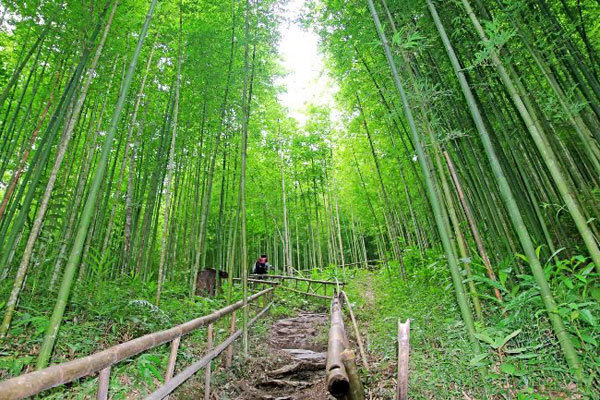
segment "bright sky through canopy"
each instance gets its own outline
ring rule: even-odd
[[[305,2],[304,0],[289,0],[282,8],[282,15],[285,19],[280,26],[281,39],[278,47],[282,58],[282,65],[288,74],[278,82],[285,87],[286,91],[279,96],[280,102],[290,110],[290,115],[303,124],[306,120],[305,110],[308,103],[325,104],[334,107],[334,95],[337,89],[335,85],[328,77],[325,71],[323,57],[318,48],[318,37],[316,33],[303,29],[297,21]]]

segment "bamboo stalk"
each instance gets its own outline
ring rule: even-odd
[[[497,281],[496,277],[482,240],[470,209],[466,201],[462,187],[459,181],[452,161],[446,150],[443,153],[446,159],[449,171],[455,186],[456,191],[468,221],[475,241],[487,271],[488,277],[495,282]],[[494,293],[497,299],[502,303],[502,297],[498,288],[494,287]]]

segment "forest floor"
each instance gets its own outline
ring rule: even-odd
[[[359,363],[367,397],[371,400],[388,400],[394,397],[396,365],[396,332],[398,319],[411,319],[411,343],[409,389],[411,399],[580,399],[577,389],[567,376],[553,370],[555,351],[551,346],[536,350],[535,357],[526,359],[532,366],[525,375],[504,374],[493,352],[489,352],[487,370],[479,370],[473,363],[474,358],[467,340],[444,263],[433,263],[402,282],[393,268],[347,271],[345,290],[354,309],[366,348],[370,372]],[[222,359],[213,362],[212,393],[211,400],[328,399],[324,379],[324,360],[329,322],[328,303],[285,292],[280,292],[267,316],[259,320],[249,331],[249,353],[247,358],[243,356],[241,340],[236,342],[232,367],[228,370],[221,367]],[[56,362],[83,356],[147,333],[170,327],[229,304],[224,297],[187,299],[187,286],[170,290],[159,309],[143,299],[153,297],[153,288],[138,287],[132,296],[130,288],[124,287],[117,303],[107,301],[108,291],[97,290],[95,297],[83,292],[73,299],[56,353]],[[22,306],[27,312],[18,315],[8,341],[0,343],[0,379],[33,370],[33,362],[47,316],[34,310],[33,303],[49,301],[47,297],[31,296]],[[143,397],[160,385],[170,348],[166,345],[119,364],[111,377],[110,392],[113,399],[130,399]],[[97,385],[95,376],[73,385],[61,386],[46,392],[41,399],[93,399]],[[201,329],[187,336],[180,346],[179,367],[187,366],[206,352],[205,330]],[[172,399],[203,399],[205,373],[198,373],[174,393]],[[215,326],[216,344],[228,336],[229,320],[225,318]],[[316,279],[329,278],[342,271],[331,270],[309,276]],[[355,339],[349,319],[345,328],[352,344]],[[233,302],[241,295],[235,291]]]

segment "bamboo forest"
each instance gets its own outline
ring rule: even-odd
[[[600,0],[0,0],[0,399],[240,399],[244,400],[483,399],[600,399]]]

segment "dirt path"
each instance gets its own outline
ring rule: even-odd
[[[276,321],[269,330],[268,342],[264,344],[264,357],[253,359],[248,366],[251,370],[251,377],[240,382],[237,389],[239,390],[237,400],[325,400],[330,399],[325,386],[325,370],[328,318],[327,314],[303,313],[295,317]]]
[[[365,285],[362,292],[364,297],[366,300],[366,307],[370,309],[374,308],[375,304],[375,300],[373,292],[372,283],[372,277],[370,277],[364,281]]]

